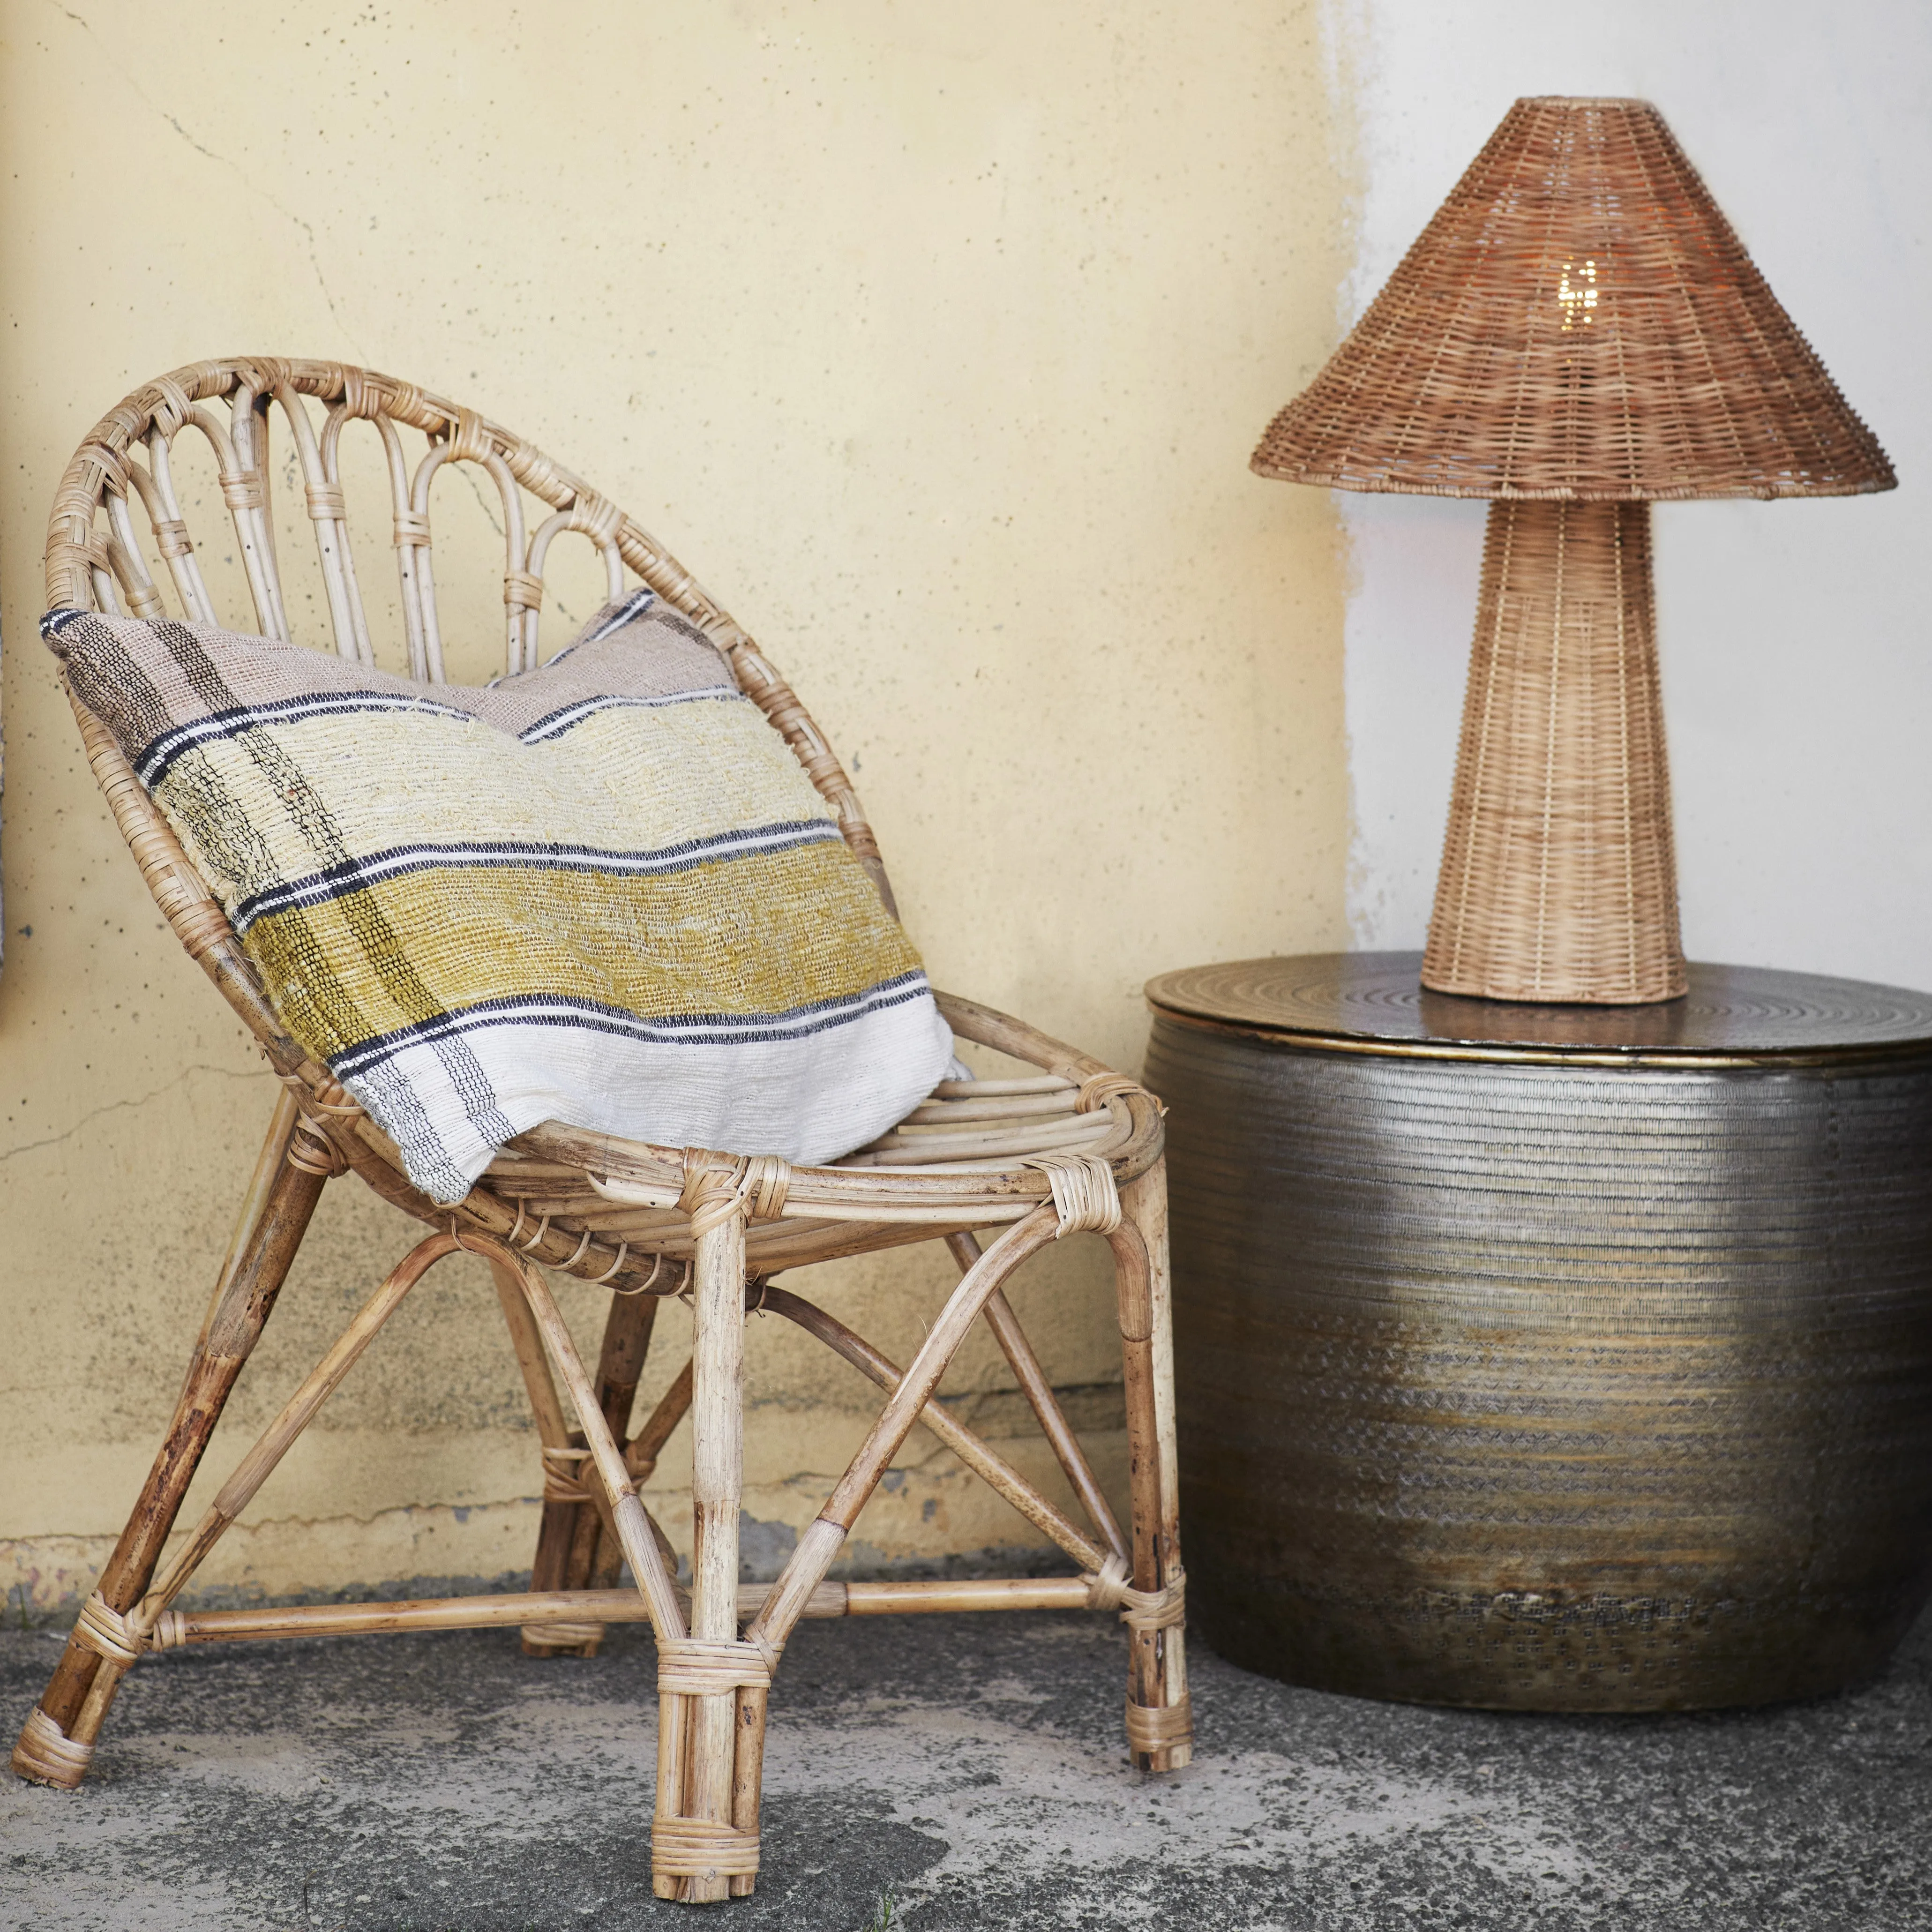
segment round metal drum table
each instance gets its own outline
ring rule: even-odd
[[[1786,973],[1693,964],[1687,999],[1640,1008],[1520,1006],[1423,992],[1415,953],[1276,958],[1183,970],[1155,979],[1148,1084],[1168,1102],[1183,1519],[1187,1526],[1190,1623],[1229,1659],[1288,1681],[1376,1697],[1504,1708],[1628,1712],[1760,1702],[1826,1693],[1879,1670],[1932,1589],[1932,996]]]

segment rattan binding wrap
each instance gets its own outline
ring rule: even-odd
[[[1616,500],[1856,494],[1894,487],[1892,465],[1766,284],[1654,106],[1640,100],[1549,98],[1519,100],[1321,375],[1273,421],[1252,461],[1262,476],[1351,489],[1447,495]]]

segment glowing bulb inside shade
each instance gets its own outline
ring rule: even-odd
[[[1596,263],[1587,259],[1580,272],[1573,263],[1566,263],[1561,275],[1557,298],[1562,318],[1562,328],[1566,332],[1577,326],[1588,326],[1594,322],[1594,311],[1599,300]]]

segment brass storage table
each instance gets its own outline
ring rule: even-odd
[[[1694,964],[1687,999],[1643,1008],[1516,1006],[1422,992],[1418,954],[1276,958],[1168,973],[1148,986],[1155,1016],[1147,1082],[1168,1102],[1183,1519],[1190,1526],[1190,1622],[1226,1657],[1288,1681],[1376,1697],[1520,1709],[1630,1712],[1762,1702],[1828,1692],[1880,1669],[1932,1588],[1932,997],[1853,982]]]

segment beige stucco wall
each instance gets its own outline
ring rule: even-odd
[[[84,1591],[147,1466],[272,1094],[239,1027],[163,931],[87,775],[34,626],[44,516],[58,470],[92,419],[139,380],[203,355],[241,350],[341,356],[472,402],[595,478],[671,544],[786,668],[856,773],[933,976],[1134,1066],[1145,1034],[1139,984],[1164,965],[1341,943],[1346,801],[1341,708],[1341,567],[1324,497],[1256,482],[1244,465],[1258,427],[1332,346],[1346,188],[1312,6],[890,5],[412,5],[386,9],[8,2],[2,8],[0,592],[4,592],[6,957],[0,1004],[0,1581],[42,1606]],[[528,1567],[536,1459],[488,1288],[451,1264],[398,1318],[205,1575],[268,1592]],[[776,1322],[752,1324],[748,1509],[766,1524],[807,1520],[866,1420],[856,1380]],[[412,1234],[352,1180],[334,1186],[230,1415],[259,1424]],[[1020,1526],[916,1436],[900,1480],[861,1524],[872,1552],[897,1558],[1015,1540]],[[1018,1295],[1054,1374],[1104,1428],[1116,1369],[1098,1261],[1072,1244],[1036,1268]],[[943,1256],[853,1267],[818,1289],[890,1352],[914,1347],[949,1276]],[[949,1387],[999,1390],[1004,1366],[976,1345]],[[478,573],[466,604],[478,638],[494,639],[496,588]],[[671,1373],[685,1316],[671,1309],[646,1394]],[[598,1296],[573,1292],[572,1318],[593,1335]]]

